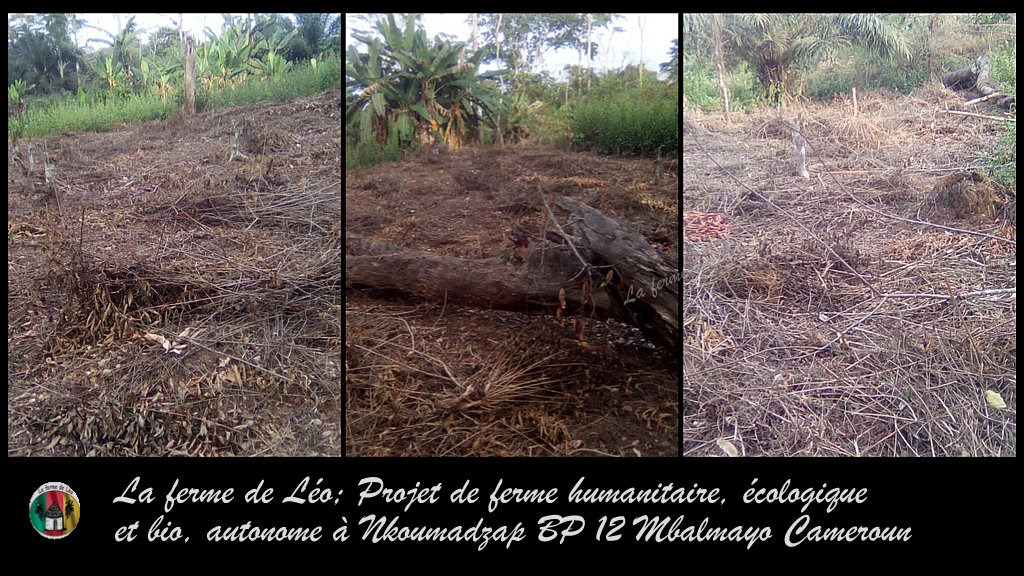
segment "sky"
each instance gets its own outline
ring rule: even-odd
[[[117,22],[117,15],[121,17],[121,29],[131,17],[135,16],[136,29],[143,40],[148,39],[149,33],[162,26],[177,28],[177,22],[180,16],[178,13],[77,13],[77,16],[90,25],[95,26],[111,34],[115,34],[119,30]],[[205,14],[183,14],[183,27],[186,33],[191,33],[196,39],[206,39],[203,31],[207,26],[219,33],[224,20],[219,12]],[[78,44],[94,50],[102,48],[107,45],[99,42],[87,42],[91,38],[109,39],[108,35],[98,30],[86,28],[78,32]]]
[[[678,38],[678,14],[627,14],[623,13],[606,29],[595,29],[595,40],[607,53],[600,54],[594,61],[594,68],[620,69],[627,65],[639,63],[640,57],[640,23],[643,23],[643,50],[645,69],[659,71],[661,63],[669,61],[668,53],[672,40]],[[470,31],[467,13],[449,13],[445,14],[424,14],[423,24],[429,38],[433,39],[439,33],[453,34],[460,41],[469,41]],[[566,49],[556,52],[549,50],[545,53],[544,69],[557,78],[564,78],[563,66],[577,64],[577,55],[575,50]],[[353,27],[362,28],[366,25],[352,19],[350,15],[346,15],[346,32]],[[346,35],[346,46],[354,44],[358,47],[364,46]],[[624,30],[616,32],[610,31],[613,26]]]
[[[195,13],[191,14],[165,13],[76,13],[86,24],[100,29],[84,28],[77,33],[78,45],[95,51],[109,45],[91,39],[100,39],[109,40],[111,34],[115,34],[125,26],[131,17],[135,16],[136,30],[142,41],[147,41],[150,33],[163,26],[175,28],[180,17],[183,22],[183,29],[198,40],[206,40],[204,31],[207,26],[219,34],[224,21],[221,13]],[[294,21],[292,14],[283,14],[286,16]],[[238,12],[235,16],[246,16]],[[120,28],[117,22],[120,15]]]

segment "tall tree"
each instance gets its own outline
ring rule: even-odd
[[[719,92],[723,102],[723,106],[726,123],[731,122],[730,113],[729,96],[729,92],[725,77],[725,68],[723,47],[722,34],[720,22],[716,14],[712,13],[710,19],[712,30],[712,40],[714,47]]]
[[[536,71],[546,50],[557,46],[568,38],[567,32],[580,17],[576,14],[500,13],[490,13],[479,16],[484,38],[487,43],[485,62],[500,62],[513,73],[508,83],[504,75],[500,76],[502,92],[499,119],[506,118],[504,128],[517,135],[527,113],[527,100],[525,96],[525,75]],[[499,144],[504,144],[503,129],[498,129]]]
[[[556,48],[568,47],[577,51],[576,81],[578,93],[582,91],[583,67],[583,59],[586,55],[587,64],[586,68],[587,86],[589,90],[593,59],[597,52],[598,46],[592,40],[593,27],[605,27],[612,20],[612,14],[606,13],[582,13],[584,14],[552,15],[558,20],[551,28],[556,32],[549,42],[549,47]]]
[[[674,83],[678,82],[679,55],[678,38],[672,41],[672,46],[669,50],[670,61],[660,64],[660,72],[667,74],[667,79],[670,83]]]
[[[340,49],[340,29],[341,15],[328,13],[297,13],[293,15],[296,20],[296,26],[299,32],[298,36],[302,39],[304,54],[296,55],[305,60],[316,57],[320,52],[326,51],[336,44]]]
[[[496,14],[490,13],[480,15],[484,38],[493,45],[500,46],[500,51],[489,57],[485,61],[502,60],[517,78],[521,72],[534,72],[539,66],[545,51],[550,48],[558,46],[578,15],[572,14],[512,13]]]
[[[643,48],[644,30],[646,22],[646,18],[638,14],[637,18],[640,34],[639,38],[640,42],[640,60],[638,70],[639,79],[638,80],[641,87],[643,86],[644,67],[643,56]]]
[[[72,14],[56,13],[31,15],[17,14],[9,16],[8,58],[9,62],[9,82],[18,79],[37,86],[40,92],[51,92],[73,88],[78,81],[78,63],[82,57],[82,52],[73,39],[83,22]],[[68,72],[74,64],[77,77],[72,81]]]

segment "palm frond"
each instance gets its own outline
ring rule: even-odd
[[[876,14],[854,13],[856,14],[836,14],[834,21],[840,32],[854,41],[869,46],[885,57],[897,56],[906,59],[910,59],[911,55],[908,45],[894,26]]]

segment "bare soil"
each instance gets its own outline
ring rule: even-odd
[[[572,455],[670,456],[678,454],[678,363],[674,352],[656,348],[631,327],[616,322],[588,322],[584,343],[549,307],[523,313],[457,306],[445,301],[423,301],[405,294],[349,287],[346,292],[346,452],[351,455],[435,456],[452,455],[559,456]],[[468,259],[505,258],[516,267],[516,235],[542,237],[542,194],[570,196],[638,229],[651,243],[678,260],[678,168],[675,162],[608,157],[525,144],[502,148],[470,148],[454,151],[425,150],[403,161],[359,169],[346,174],[346,232],[405,248]]]
[[[963,108],[964,98],[934,83],[906,96],[873,93],[861,98],[858,116],[849,102],[802,105],[810,179],[797,176],[791,124],[798,114],[796,109],[735,114],[731,124],[716,116],[684,112],[684,309],[683,454],[696,456],[753,455],[784,456],[1016,456],[1015,193],[975,172],[997,141],[998,120],[946,112]],[[972,107],[968,112],[999,117],[1000,110]]]
[[[8,159],[8,454],[13,455],[124,456],[279,455],[341,455],[341,259],[340,89],[317,96],[202,113],[187,123],[183,118],[118,127],[108,133],[60,134],[32,142],[33,162],[28,163],[28,141],[19,141],[20,157]],[[232,160],[231,137],[237,131],[239,156]],[[44,163],[54,166],[52,182],[44,175]]]

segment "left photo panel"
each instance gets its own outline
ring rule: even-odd
[[[341,79],[340,14],[319,15],[317,22],[299,22],[289,14],[126,14],[9,14],[8,168],[8,456],[339,456],[343,454],[341,335]],[[315,43],[305,31],[315,25],[323,29]]]

